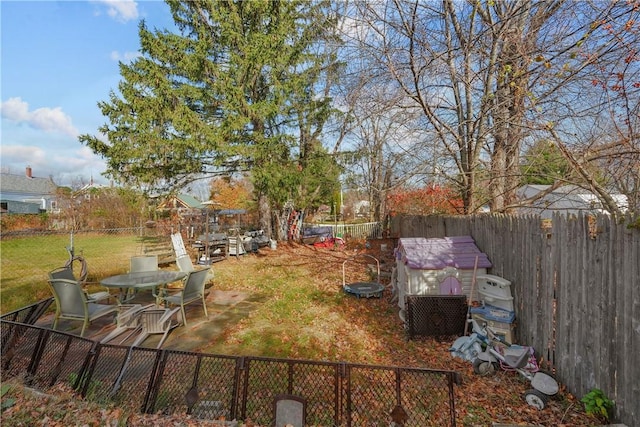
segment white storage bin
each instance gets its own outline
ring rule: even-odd
[[[487,274],[477,274],[478,299],[485,304],[489,305],[513,312],[515,312],[513,298],[511,291],[511,282],[498,276]]]

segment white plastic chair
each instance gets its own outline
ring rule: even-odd
[[[178,232],[171,235],[172,243],[176,256],[177,259],[181,257],[185,256],[189,257],[185,246],[183,240],[181,233]]]

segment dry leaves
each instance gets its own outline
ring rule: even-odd
[[[522,396],[529,384],[515,372],[500,372],[492,377],[480,377],[474,374],[470,363],[450,356],[448,350],[455,337],[437,339],[423,338],[407,341],[403,332],[403,325],[397,314],[397,305],[391,301],[387,290],[381,299],[345,298],[339,314],[329,314],[341,320],[333,322],[318,318],[316,326],[324,328],[322,340],[331,340],[326,359],[376,364],[441,369],[460,372],[463,383],[454,387],[456,411],[456,426],[490,426],[494,423],[517,425],[559,426],[572,427],[598,425],[597,420],[585,415],[581,402],[563,389],[541,412],[525,404]],[[309,286],[314,286],[321,292],[331,295],[341,292],[342,276],[342,261],[355,254],[366,252],[380,260],[382,272],[390,272],[393,265],[393,241],[389,240],[365,246],[364,242],[357,242],[338,248],[317,248],[307,245],[279,244],[277,251],[261,250],[261,254],[243,259],[237,263],[229,262],[228,268],[238,267],[238,272],[228,286],[237,286],[237,291],[259,291],[261,284],[260,275],[269,275],[277,269],[303,267],[309,271]],[[16,387],[10,393],[16,404],[2,412],[2,426],[121,426],[218,426],[227,425],[222,421],[210,421],[194,420],[184,415],[170,417],[158,415],[126,414],[116,408],[105,408],[79,401],[71,392],[60,388],[46,395]],[[354,339],[362,341],[356,344],[366,350],[368,360],[349,360],[354,354]],[[251,319],[245,319],[236,324],[235,331],[242,330]],[[294,338],[285,330],[282,335],[285,345]],[[383,253],[380,249],[380,243],[387,243],[388,250]],[[255,266],[259,266],[260,272],[247,273]],[[226,332],[229,340],[234,340],[236,335]],[[255,426],[250,421],[245,420],[244,427]],[[249,284],[244,278],[252,278]]]

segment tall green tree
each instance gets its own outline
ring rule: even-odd
[[[562,154],[555,143],[545,140],[539,140],[531,147],[526,151],[521,161],[521,174],[522,178],[520,184],[528,184],[551,185],[559,181],[569,182],[572,172],[571,166]]]
[[[308,203],[320,203],[307,197],[311,193],[319,197],[332,193],[339,170],[320,142],[319,136],[331,109],[323,86],[330,83],[335,57],[324,47],[333,35],[334,21],[328,3],[303,1],[189,1],[167,0],[179,34],[164,30],[150,30],[142,20],[139,30],[142,56],[130,63],[119,65],[123,80],[119,84],[119,95],[112,91],[109,100],[98,104],[109,122],[99,129],[106,141],[97,136],[82,135],[79,140],[106,159],[109,175],[123,182],[149,188],[170,190],[181,187],[195,179],[250,170],[260,213],[260,226],[271,232],[272,206],[278,207],[286,199],[301,199]],[[325,172],[323,181],[309,179],[320,164]]]

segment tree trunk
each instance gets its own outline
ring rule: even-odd
[[[262,230],[270,237],[274,234],[274,230],[272,226],[272,222],[271,207],[269,199],[267,195],[260,191],[258,195],[258,205],[259,225]]]

